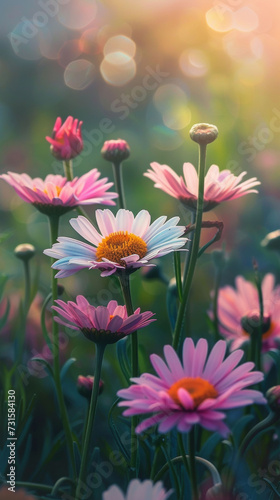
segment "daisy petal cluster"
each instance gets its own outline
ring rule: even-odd
[[[231,349],[237,349],[245,342],[249,341],[250,335],[254,335],[259,328],[260,316],[260,308],[258,292],[256,287],[250,282],[246,280],[241,276],[238,276],[235,281],[236,289],[230,286],[225,286],[219,290],[218,299],[218,310],[219,326],[220,332],[227,340],[232,341],[231,345]],[[264,308],[262,330],[262,351],[265,352],[271,349],[279,347],[280,343],[280,286],[275,286],[275,277],[269,273],[263,278],[262,285],[263,304]]]
[[[204,211],[210,210],[221,202],[235,199],[250,193],[257,193],[256,186],[261,183],[255,177],[241,182],[247,172],[243,172],[237,177],[228,170],[220,171],[218,165],[212,165],[209,169],[205,177],[204,196]],[[179,200],[192,209],[196,209],[198,194],[198,175],[194,166],[190,163],[184,163],[183,168],[184,178],[178,175],[168,166],[153,162],[149,171],[143,175],[149,178],[155,183],[155,187],[162,190],[171,196]]]
[[[83,122],[73,118],[72,116],[69,116],[63,124],[60,117],[57,118],[54,126],[53,131],[52,137],[46,137],[46,139],[51,145],[51,151],[54,156],[58,159],[63,161],[72,159],[76,157],[82,151],[83,147],[83,142],[81,132],[81,127]]]
[[[99,179],[101,173],[95,168],[80,177],[76,177],[71,181],[67,181],[65,176],[49,174],[44,180],[40,178],[32,178],[26,174],[19,174],[11,172],[0,175],[0,177],[13,187],[16,192],[24,201],[32,204],[40,211],[48,215],[53,212],[61,214],[66,212],[79,205],[101,204],[110,205],[115,205],[113,199],[117,197],[117,193],[107,191],[113,184],[106,178]]]
[[[163,486],[162,482],[158,482],[154,484],[151,480],[146,480],[142,482],[137,479],[132,479],[129,484],[126,495],[124,495],[120,488],[115,485],[110,487],[107,491],[103,493],[103,500],[167,500],[170,496],[172,494],[172,490],[166,491]]]
[[[55,311],[61,315],[63,319],[55,317],[55,321],[72,329],[79,330],[90,340],[96,343],[112,344],[137,330],[145,327],[156,319],[151,319],[154,314],[150,311],[141,313],[139,307],[132,315],[128,316],[126,306],[119,305],[115,300],[110,301],[107,306],[101,306],[95,307],[89,304],[84,296],[78,295],[75,302],[71,301],[66,303],[61,300],[56,300],[56,306],[52,306]]]
[[[225,358],[226,348],[226,341],[220,340],[215,344],[207,360],[208,346],[207,340],[201,338],[195,346],[191,337],[184,340],[183,351],[183,363],[179,358],[174,349],[168,345],[164,347],[165,362],[157,355],[151,355],[150,359],[157,376],[145,373],[139,377],[130,379],[135,383],[128,388],[118,391],[118,396],[125,399],[118,404],[129,408],[122,413],[126,416],[153,414],[139,424],[136,430],[139,434],[157,423],[159,433],[166,433],[175,427],[180,432],[189,432],[194,425],[198,424],[209,430],[218,432],[223,436],[227,436],[230,431],[224,421],[226,415],[223,410],[245,406],[255,403],[263,404],[267,402],[261,392],[246,388],[263,380],[264,374],[258,371],[252,371],[255,363],[249,362],[237,366],[244,354],[242,350],[235,351]]]
[[[96,210],[96,219],[100,232],[98,232],[88,220],[82,216],[70,220],[70,223],[76,232],[91,244],[66,237],[59,237],[58,242],[50,249],[44,250],[45,254],[59,260],[53,264],[53,268],[59,270],[57,277],[67,277],[84,268],[102,270],[101,276],[108,276],[113,274],[117,271],[126,271],[131,272],[140,267],[150,265],[149,261],[167,254],[184,246],[188,239],[180,237],[185,233],[185,226],[177,226],[180,217],[174,217],[167,221],[167,216],[161,216],[151,224],[151,217],[148,211],[142,210],[135,217],[130,210],[120,209],[115,216],[110,210]]]

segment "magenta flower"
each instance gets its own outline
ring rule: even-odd
[[[247,172],[243,172],[237,177],[228,170],[220,171],[218,165],[212,165],[209,169],[205,177],[204,196],[204,211],[209,211],[218,204],[224,201],[236,199],[249,193],[257,193],[258,191],[253,188],[261,183],[255,177],[240,183]],[[168,165],[160,165],[154,161],[151,165],[152,169],[143,175],[155,182],[155,187],[160,189],[183,203],[192,209],[196,209],[198,193],[198,175],[194,166],[190,163],[183,163],[184,178],[177,175]]]
[[[73,117],[69,116],[62,125],[62,119],[59,116],[56,120],[53,130],[52,138],[47,136],[46,139],[51,145],[51,151],[54,156],[58,159],[63,161],[72,159],[76,157],[82,151],[83,147],[83,142],[81,134],[81,127],[83,122],[76,119],[74,121]]]
[[[111,344],[116,342],[137,330],[145,327],[156,319],[149,319],[155,314],[150,311],[140,313],[139,307],[132,315],[128,316],[126,306],[121,306],[114,300],[110,301],[107,306],[101,306],[95,307],[91,305],[83,296],[79,295],[76,299],[76,303],[71,301],[66,303],[61,300],[55,300],[57,306],[51,307],[65,319],[63,320],[58,317],[54,317],[55,321],[72,329],[79,330],[90,340],[96,343]]]
[[[218,308],[219,328],[220,332],[227,340],[232,341],[231,346],[231,350],[238,348],[245,342],[250,340],[250,335],[254,335],[259,328],[260,314],[260,307],[257,289],[253,284],[245,280],[242,276],[238,276],[235,281],[236,286],[236,290],[230,286],[225,286],[219,290],[218,299]],[[264,309],[263,321],[262,350],[264,352],[274,348],[279,348],[280,344],[280,286],[274,288],[275,282],[275,277],[271,274],[266,274],[262,282],[262,289]]]
[[[112,200],[118,196],[117,193],[107,191],[114,183],[107,183],[107,178],[99,179],[100,173],[96,168],[78,178],[75,178],[71,181],[67,181],[65,176],[49,174],[43,181],[40,177],[32,179],[29,175],[10,172],[0,175],[0,177],[13,187],[17,194],[25,201],[32,204],[41,212],[48,215],[54,213],[60,215],[74,208],[79,205],[88,205],[95,204],[116,205]]]
[[[151,217],[148,211],[142,209],[135,218],[130,210],[120,209],[115,216],[110,210],[96,210],[96,218],[101,234],[92,225],[84,216],[69,220],[72,227],[84,238],[92,244],[89,244],[67,237],[59,237],[58,242],[50,249],[44,250],[45,254],[59,260],[54,263],[52,267],[60,270],[56,277],[66,277],[84,268],[102,270],[101,276],[108,276],[118,271],[124,271],[131,272],[140,267],[149,265],[151,259],[163,256],[184,246],[187,238],[180,238],[185,232],[185,226],[177,226],[180,217],[175,217],[166,222],[166,216],[159,217],[150,225]]]
[[[200,339],[195,347],[192,339],[188,338],[184,340],[183,351],[183,364],[179,359],[174,349],[168,345],[164,347],[166,363],[157,355],[151,355],[150,360],[158,376],[145,373],[137,378],[131,379],[135,384],[125,389],[118,391],[118,396],[126,399],[118,404],[129,407],[122,414],[129,416],[147,414],[154,414],[145,420],[136,428],[136,432],[140,433],[157,424],[160,433],[165,433],[176,427],[179,432],[188,432],[196,423],[207,429],[218,432],[226,437],[230,432],[227,426],[223,421],[226,416],[223,410],[244,406],[255,403],[263,404],[267,402],[259,391],[247,389],[247,387],[264,379],[263,372],[253,371],[254,363],[248,362],[236,367],[244,354],[242,350],[237,350],[224,359],[226,348],[226,342],[222,340],[217,342],[210,353],[207,362],[208,342],[204,339]]]
[[[132,479],[129,484],[126,495],[124,495],[120,488],[115,485],[110,487],[107,491],[103,493],[103,500],[167,500],[172,493],[171,489],[168,493],[163,487],[162,482],[158,482],[154,484],[151,480],[146,480],[142,482],[138,479]]]
[[[94,382],[94,376],[89,375],[87,376],[79,375],[77,379],[77,383],[76,384],[79,394],[89,399],[91,398]],[[99,385],[99,395],[103,392],[104,386],[104,382],[100,378]]]

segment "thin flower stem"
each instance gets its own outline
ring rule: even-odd
[[[193,230],[190,235],[189,241],[188,244],[188,250],[186,253],[186,257],[185,262],[183,279],[183,283],[185,283],[186,280],[189,267],[190,256],[192,251],[193,241]],[[195,217],[196,215],[194,211],[191,211],[190,218],[191,216],[190,224],[191,226],[195,224]]]
[[[258,331],[256,336],[257,336],[255,351],[255,365],[257,370],[261,370],[262,369],[261,365],[261,361],[262,339],[262,334],[264,314],[264,310],[263,297],[261,283],[259,273],[257,268],[256,267],[255,273],[255,277],[258,294],[259,300],[260,315],[259,322],[259,326]]]
[[[213,303],[213,322],[214,328],[215,340],[218,341],[220,337],[219,330],[218,306],[218,299],[219,291],[222,275],[222,268],[220,267],[216,267],[215,272],[214,292]]]
[[[68,181],[72,181],[74,177],[73,176],[73,164],[72,160],[65,160],[64,162],[63,160],[63,165],[65,176],[67,180]],[[87,218],[89,218],[87,214],[83,209],[81,206],[76,206],[75,208],[79,215],[81,215]]]
[[[25,293],[24,306],[26,314],[26,316],[27,316],[30,305],[31,289],[30,270],[30,264],[29,266],[30,261],[29,258],[28,260],[24,260],[23,264],[24,264],[25,284]]]
[[[60,375],[59,348],[59,328],[58,324],[54,319],[56,313],[52,310],[53,322],[52,320],[53,350],[52,348],[53,356],[53,361],[54,379],[61,416],[69,454],[74,476],[76,477],[76,469],[72,435],[69,421],[62,390]],[[59,218],[60,217],[55,216],[49,217],[49,221],[51,241],[52,246],[56,241],[58,236]],[[51,268],[52,294],[52,299],[53,303],[58,298],[57,281],[55,277],[56,271]],[[52,263],[56,260],[52,259]]]
[[[138,416],[132,416],[131,421],[131,472],[133,475],[136,471],[138,455],[138,439],[134,429],[137,427],[138,421]],[[129,275],[124,273],[119,275],[119,279],[128,315],[132,315],[134,313],[131,296]],[[130,335],[131,341],[131,377],[137,377],[139,369],[138,364],[138,341],[137,330]]]
[[[124,191],[122,173],[122,164],[120,163],[112,163],[114,176],[116,190],[119,196],[118,200],[119,208],[121,209],[125,208],[126,204],[125,203]]]
[[[82,491],[87,471],[87,466],[89,462],[89,454],[94,421],[95,417],[98,398],[99,392],[99,385],[101,373],[102,363],[104,352],[106,345],[100,344],[96,344],[96,362],[94,376],[94,381],[90,404],[89,412],[87,421],[87,425],[84,442],[82,446],[82,455],[80,471],[77,487],[75,498],[77,500],[82,500],[83,496]]]
[[[72,160],[65,160],[64,162],[63,160],[63,165],[65,176],[68,182],[73,180],[73,165]]]
[[[195,223],[195,231],[193,241],[188,268],[187,276],[183,285],[183,290],[182,301],[179,307],[176,323],[173,335],[173,347],[177,350],[179,346],[182,327],[183,325],[186,308],[196,264],[198,256],[202,221],[204,200],[204,182],[206,159],[206,145],[202,143],[199,147],[199,163],[198,167],[199,187],[197,207]]]
[[[193,427],[189,433],[188,436],[188,442],[189,460],[190,478],[192,490],[192,496],[193,500],[198,500],[199,498],[198,491],[196,474],[195,459],[195,428]]]

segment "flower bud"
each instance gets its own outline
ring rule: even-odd
[[[211,124],[203,123],[199,123],[201,124],[195,124],[191,129],[189,133],[191,138],[194,142],[196,142],[201,145],[205,145],[215,141],[218,136],[218,130],[216,126]]]
[[[51,151],[54,157],[60,160],[64,161],[69,160],[75,158],[79,154],[80,154],[83,148],[83,142],[81,134],[81,127],[83,122],[76,119],[75,120],[70,115],[62,125],[62,118],[58,117],[54,125],[52,137],[46,137],[46,139],[51,145]]]
[[[270,408],[273,412],[280,415],[280,385],[272,387],[266,392],[266,397]]]
[[[85,377],[86,376],[79,375],[77,381],[77,389],[79,393],[80,394],[85,397],[89,399],[91,398],[92,391],[94,382],[94,377],[89,375]],[[99,396],[103,391],[104,387],[104,383],[101,379],[99,382]]]
[[[27,261],[32,258],[35,254],[35,248],[33,245],[26,243],[22,244],[20,244],[14,249],[14,253],[16,257],[24,261]]]
[[[121,139],[116,139],[118,140],[111,140],[105,141],[105,142],[101,150],[101,154],[105,160],[109,161],[113,163],[120,163],[125,160],[130,156],[130,150],[129,146],[126,141]]]

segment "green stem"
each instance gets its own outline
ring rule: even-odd
[[[193,277],[198,256],[203,213],[204,199],[204,180],[206,160],[206,145],[199,145],[199,164],[198,168],[199,186],[198,198],[195,225],[195,230],[188,268],[187,276],[183,285],[183,292],[182,301],[179,307],[176,323],[173,336],[173,347],[177,350],[179,346],[181,332],[184,320],[186,305],[188,300]]]
[[[22,487],[26,489],[32,490],[37,490],[48,493],[51,493],[53,488],[52,486],[36,483],[17,481],[16,482],[16,486],[18,487]]]
[[[64,162],[63,160],[63,165],[65,176],[68,182],[73,180],[73,164],[72,160],[65,160]],[[75,208],[79,215],[81,215],[87,218],[89,218],[88,217],[87,213],[83,210],[81,206],[76,206]]]
[[[106,345],[100,344],[96,344],[96,362],[94,376],[94,383],[91,398],[89,412],[87,422],[87,426],[84,443],[83,442],[81,465],[78,483],[75,498],[77,500],[82,500],[83,496],[82,491],[81,491],[85,482],[87,471],[87,467],[89,460],[89,455],[91,439],[93,431],[93,426],[95,417],[98,398],[99,392],[99,385],[101,373],[102,363],[104,352]]]
[[[137,465],[138,453],[138,439],[135,430],[137,426],[138,422],[138,416],[132,416],[131,421],[131,473],[134,474],[136,470]],[[125,273],[121,273],[119,276],[119,280],[127,310],[127,314],[130,316],[134,313],[131,296],[129,275]],[[137,330],[130,335],[131,341],[131,377],[137,377],[139,372],[138,361],[138,341]]]
[[[64,400],[60,376],[59,347],[59,325],[54,319],[56,314],[54,310],[52,311],[53,319],[52,323],[53,361],[54,379],[61,416],[71,463],[74,475],[76,478],[76,469],[72,435],[70,425]],[[49,216],[49,220],[51,243],[52,246],[56,241],[58,236],[59,217],[55,216]],[[52,293],[52,298],[53,304],[58,297],[57,282],[56,277],[55,279],[56,270],[51,269]],[[56,260],[52,259],[52,263]]]
[[[26,313],[27,316],[28,312],[30,305],[31,288],[30,271],[29,260],[24,260],[23,264],[24,264],[25,284],[25,296],[24,305]]]
[[[73,180],[73,165],[72,160],[65,160],[64,162],[63,160],[63,165],[65,176],[68,182]]]
[[[258,290],[259,303],[260,311],[259,326],[257,334],[256,349],[255,356],[255,360],[256,370],[261,370],[261,359],[262,341],[262,337],[263,331],[262,333],[263,326],[264,310],[263,297],[261,283],[259,275],[258,270],[255,271],[256,280],[257,292]]]
[[[124,191],[122,173],[122,164],[120,163],[112,163],[113,168],[114,178],[116,190],[119,196],[118,201],[119,207],[120,209],[125,208],[125,202]]]
[[[215,340],[218,341],[220,337],[219,333],[219,329],[218,308],[218,297],[220,284],[221,282],[222,272],[221,268],[216,267],[215,272],[214,294],[213,301],[213,322],[214,326]]]
[[[188,475],[190,478],[190,473],[189,462],[188,462],[183,441],[183,438],[181,433],[178,433],[178,443],[181,453],[182,460]]]
[[[193,427],[189,433],[188,436],[188,443],[189,459],[190,477],[192,489],[192,496],[193,500],[198,500],[199,497],[198,492],[196,473],[195,460],[195,427]]]
[[[192,251],[193,241],[193,232],[191,232],[188,244],[188,251],[186,252],[186,256],[184,270],[183,283],[185,283],[189,267],[190,256]],[[191,217],[190,221],[190,225],[194,225],[195,223],[195,217],[196,215],[194,211],[191,211],[190,217]]]

